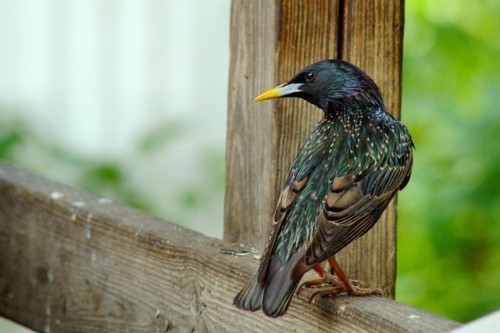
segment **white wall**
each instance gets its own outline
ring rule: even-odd
[[[126,160],[137,141],[149,131],[163,124],[179,124],[183,131],[179,139],[149,160],[141,160],[129,165],[132,181],[145,190],[158,206],[175,205],[175,193],[187,183],[194,186],[204,174],[200,159],[204,152],[212,150],[223,152],[226,120],[226,105],[229,53],[229,18],[230,0],[45,0],[0,0],[0,121],[17,116],[27,119],[41,137],[76,153],[91,156]],[[177,221],[214,236],[222,235],[222,194],[217,192],[215,201],[198,213],[186,214],[186,221]],[[182,219],[182,214],[169,207],[162,216],[168,219]],[[51,177],[58,179],[57,173]]]
[[[0,105],[9,106],[36,119],[38,124],[51,129],[50,133],[72,148],[84,152],[104,154],[123,154],[134,140],[134,136],[162,120],[178,117],[191,117],[204,124],[200,129],[219,143],[223,142],[223,129],[225,115],[228,62],[229,0],[189,1],[95,0],[20,0],[14,1],[2,0],[0,4]]]

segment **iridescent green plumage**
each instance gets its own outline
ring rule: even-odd
[[[290,82],[264,94],[266,98],[286,96],[300,97],[320,107],[325,113],[324,119],[315,126],[292,165],[279,199],[274,217],[273,229],[258,272],[254,278],[235,298],[235,305],[245,310],[256,310],[260,308],[269,316],[275,317],[285,313],[295,290],[303,274],[314,266],[331,257],[352,241],[365,233],[375,224],[395,193],[406,185],[411,174],[412,156],[412,140],[404,125],[387,113],[377,86],[369,77],[355,66],[342,61],[328,60],[311,65],[299,72]]]

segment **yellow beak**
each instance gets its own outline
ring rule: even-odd
[[[299,83],[292,83],[290,84],[284,83],[261,94],[254,99],[254,101],[260,101],[264,100],[277,98],[285,96],[296,92],[300,92],[299,88],[303,85]]]

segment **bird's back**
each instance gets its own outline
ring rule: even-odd
[[[312,267],[338,252],[354,239],[367,232],[378,219],[390,200],[404,180],[398,178],[396,186],[387,187],[380,185],[381,172],[372,171],[385,166],[404,166],[411,162],[411,139],[404,125],[390,116],[383,109],[378,112],[363,113],[354,111],[350,114],[343,113],[334,117],[326,117],[313,128],[307,140],[294,161],[277,205],[274,218],[275,224],[258,273],[249,286],[253,284],[253,311],[264,305],[263,310],[268,315],[280,315],[287,307],[295,289],[303,274]],[[325,200],[332,191],[332,184],[346,175],[352,178],[354,184],[358,176],[366,177],[363,184],[365,192],[375,196],[387,193],[381,200],[376,200],[341,218],[342,222],[337,226],[326,221],[328,242],[314,239],[326,236],[318,234],[321,218],[325,209]],[[350,226],[348,220],[354,216],[359,216],[354,221],[361,221],[361,227]],[[298,191],[294,190],[294,184],[300,184],[304,183]],[[243,291],[236,300],[246,298]],[[368,218],[359,220],[360,213]],[[403,168],[410,170],[411,166]]]

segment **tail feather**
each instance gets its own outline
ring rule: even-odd
[[[272,276],[267,282],[265,289],[259,284],[257,276],[254,276],[250,282],[238,293],[233,302],[235,306],[241,309],[249,311],[256,311],[262,308],[263,312],[270,317],[277,317],[285,314],[293,296],[296,288],[300,279],[292,278],[289,275],[289,269],[285,270],[281,270]]]
[[[285,265],[270,273],[266,283],[262,300],[262,309],[265,314],[270,317],[277,317],[285,314],[289,306],[295,290],[297,287],[305,271],[301,265],[297,265],[303,258],[305,250],[304,248],[295,253]],[[275,258],[273,261],[279,259]]]
[[[233,304],[237,307],[244,310],[253,311],[260,310],[261,306],[262,295],[264,290],[260,284],[258,280],[258,275],[256,274],[253,278],[238,294],[234,299]]]
[[[289,306],[295,291],[300,279],[292,278],[287,274],[281,278],[278,286],[278,278],[274,278],[269,280],[270,283],[266,286],[262,300],[262,309],[265,314],[270,317],[277,317],[285,314]]]
[[[233,302],[235,306],[241,309],[249,311],[254,311],[262,309],[265,314],[270,317],[277,317],[285,314],[289,306],[295,290],[303,275],[308,269],[303,262],[303,258],[305,251],[304,247],[294,254],[286,264],[282,265],[278,257],[271,258],[268,267],[267,273],[263,282],[259,282],[259,273],[257,273],[247,285],[238,293]]]

